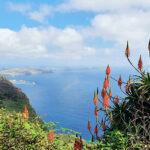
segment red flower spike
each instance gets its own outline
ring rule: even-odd
[[[127,82],[126,89],[126,93],[129,94],[129,84]]]
[[[102,118],[101,125],[103,129],[103,132],[106,128],[106,126],[104,122],[103,123],[103,119]]]
[[[141,71],[143,67],[143,64],[142,59],[140,54],[140,58],[138,64],[138,69]]]
[[[51,131],[52,132],[48,133],[48,141],[51,141],[49,142],[53,141],[54,133],[53,134],[52,129],[51,127]]]
[[[98,136],[98,140],[101,140],[101,138],[102,137]]]
[[[29,117],[28,111],[26,105],[25,106],[23,114],[25,114],[26,118],[25,117],[24,121],[28,121],[28,117]]]
[[[109,76],[107,74],[107,78],[108,84],[109,86]]]
[[[103,118],[101,121],[101,126],[103,126],[104,125]]]
[[[97,96],[95,91],[94,94],[94,99],[93,100],[95,105],[97,105]]]
[[[149,58],[150,56],[150,39],[149,41],[148,47],[149,53]]]
[[[108,96],[106,91],[105,90],[105,95],[103,99],[103,107],[105,107],[109,106],[109,101]]]
[[[123,106],[124,108],[127,104],[128,103],[124,102]]]
[[[112,98],[111,86],[109,92],[109,97]]]
[[[82,150],[81,143],[81,142],[77,136],[77,140],[76,138],[74,145],[74,150]]]
[[[104,80],[103,89],[104,87],[106,90],[109,85],[107,78],[105,76],[105,82]]]
[[[99,95],[99,90],[97,86],[97,99]]]
[[[120,77],[118,81],[118,85],[120,88],[121,90],[122,81],[121,74]]]
[[[128,83],[131,84],[132,82],[131,77],[129,75],[129,79]]]
[[[128,41],[127,40],[127,45],[126,49],[125,54],[127,58],[130,56],[130,53]]]
[[[119,101],[118,95],[115,100],[115,104],[116,102],[118,105]]]
[[[111,71],[109,65],[108,65],[106,70],[106,74],[109,76]]]
[[[94,132],[96,135],[97,137],[98,132],[98,128],[96,124],[96,126]]]
[[[91,124],[89,119],[88,124],[88,130],[91,131]]]
[[[103,129],[104,132],[106,130],[106,126],[104,122]]]
[[[95,113],[94,111],[96,118],[98,115],[98,107],[96,105],[95,109]]]
[[[104,98],[105,94],[105,89],[103,87],[101,94],[102,98]]]

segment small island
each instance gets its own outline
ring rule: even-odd
[[[21,76],[28,75],[42,74],[45,73],[52,73],[57,70],[55,69],[57,68],[36,68],[30,67],[28,68],[16,68],[4,69],[0,70],[0,76],[11,77]]]

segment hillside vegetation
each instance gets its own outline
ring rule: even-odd
[[[25,105],[25,103],[28,109],[29,115],[30,113],[29,117],[29,121],[33,120],[37,117],[39,118],[37,119],[41,125],[44,124],[43,120],[40,119],[37,115],[34,109],[31,105],[28,98],[27,97],[21,90],[21,89],[14,86],[10,81],[3,77],[1,77],[0,80],[0,108],[4,108],[11,112],[16,111],[14,112],[20,113],[18,112],[22,113],[24,109]],[[44,130],[47,130],[47,128],[44,128]]]

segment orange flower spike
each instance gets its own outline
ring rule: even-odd
[[[26,118],[25,117],[24,121],[28,121],[28,117],[29,117],[28,111],[26,105],[25,106],[23,114],[25,114]]]
[[[97,95],[95,91],[94,92],[94,99],[93,100],[95,105],[97,105]]]
[[[97,99],[99,95],[99,90],[97,86]]]
[[[109,65],[108,65],[106,70],[106,74],[109,76],[111,72]]]
[[[107,88],[109,85],[107,78],[108,77],[105,77],[104,84],[103,83],[103,88],[107,89]]]
[[[141,71],[143,67],[143,64],[142,59],[140,54],[140,58],[138,64],[138,69]]]
[[[109,86],[109,76],[107,74],[107,78],[108,84]]]
[[[50,133],[48,133],[48,141],[51,141],[49,142],[53,141],[54,135],[53,131],[52,133],[52,127]]]
[[[96,118],[98,115],[98,107],[96,105],[95,109],[95,113],[94,111]]]
[[[103,118],[101,121],[101,126],[103,126],[104,125]]]
[[[105,89],[103,87],[101,94],[102,98],[104,98],[105,94]]]
[[[106,126],[104,122],[103,123],[103,119],[102,118],[101,125],[104,131],[106,128]]]
[[[115,104],[116,102],[118,105],[119,101],[118,95],[115,100]]]
[[[111,86],[109,92],[109,97],[112,98]]]
[[[149,53],[149,58],[150,56],[150,39],[149,41],[148,47]]]
[[[97,137],[98,132],[98,128],[96,124],[96,126],[94,132],[96,135]]]
[[[130,56],[130,53],[128,41],[127,40],[127,45],[126,49],[125,54],[127,58]]]
[[[101,140],[101,137],[99,135],[98,140]]]
[[[127,82],[126,89],[126,93],[129,94],[129,84]]]
[[[88,130],[91,131],[91,124],[89,119],[88,122]]]
[[[103,101],[103,107],[105,107],[109,106],[109,102],[107,92],[105,90],[105,95]]]
[[[131,84],[132,82],[131,77],[129,75],[129,79],[128,83]]]
[[[121,74],[120,77],[118,81],[118,87],[119,85],[121,90],[122,81]]]
[[[102,128],[103,126],[103,131],[106,130],[106,126],[104,122],[103,124]]]

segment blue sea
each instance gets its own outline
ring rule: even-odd
[[[101,91],[103,86],[103,82],[105,77],[105,68],[97,68],[93,69],[73,69],[66,71],[55,71],[52,73],[32,75],[21,76],[12,78],[9,79],[24,80],[31,82],[35,82],[36,84],[35,86],[27,84],[23,85],[15,85],[21,89],[27,96],[30,100],[30,103],[37,113],[38,115],[43,116],[42,119],[46,122],[59,122],[58,127],[66,128],[71,129],[82,134],[82,138],[86,140],[91,140],[91,136],[87,128],[88,120],[90,118],[93,133],[96,123],[96,119],[94,113],[95,106],[93,102],[94,90],[98,88],[101,96]],[[126,82],[129,78],[129,74],[132,75],[136,73],[132,68],[128,69],[117,68],[113,68],[111,71],[111,76],[115,77],[118,80],[121,73],[122,80]],[[112,90],[113,96],[118,96],[123,98],[125,96],[120,90],[118,86],[116,81],[110,79],[110,83]],[[99,112],[98,116],[99,120],[105,117],[103,112]],[[103,131],[99,131],[99,136],[103,135]],[[102,106],[99,102],[97,106]],[[44,115],[48,113],[48,117]],[[103,99],[100,97],[101,101]]]

